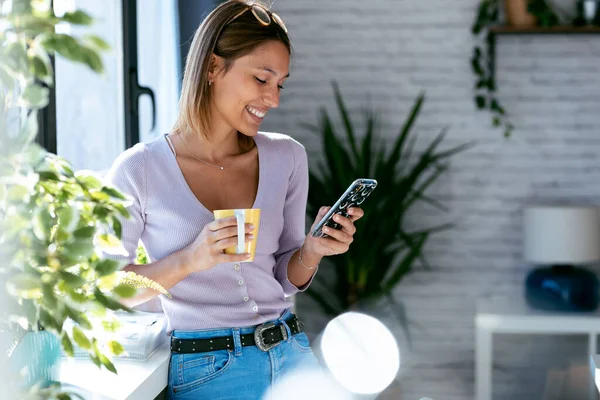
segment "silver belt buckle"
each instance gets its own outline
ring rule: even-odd
[[[265,331],[276,326],[274,322],[268,322],[257,327],[254,333],[254,340],[257,347],[261,350],[265,352],[276,346],[280,344],[280,342],[266,344],[262,335]],[[287,332],[285,326],[281,325],[279,327],[281,331],[283,339],[281,340],[286,341],[288,338]]]

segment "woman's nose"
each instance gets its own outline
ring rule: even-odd
[[[270,90],[265,93],[264,97],[264,101],[272,108],[277,108],[279,104],[279,99],[280,95],[278,86],[274,90]]]

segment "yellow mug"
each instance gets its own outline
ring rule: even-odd
[[[261,209],[230,209],[228,210],[215,210],[214,213],[215,220],[231,217],[236,217],[237,221],[237,230],[238,242],[236,246],[232,246],[225,249],[225,254],[241,254],[248,253],[252,256],[248,259],[241,262],[250,262],[254,260],[259,227]],[[250,241],[245,243],[245,224],[254,224],[254,229],[251,233],[255,237]]]

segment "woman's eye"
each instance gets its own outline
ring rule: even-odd
[[[281,90],[285,88],[281,85],[278,85],[278,88]]]
[[[266,80],[262,80],[257,77],[254,78],[260,83],[263,84],[267,83],[266,82]]]

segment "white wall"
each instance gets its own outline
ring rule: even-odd
[[[479,1],[475,0],[346,0],[342,1],[306,0],[278,0],[273,7],[287,23],[295,52],[290,79],[284,90],[280,108],[270,113],[262,128],[291,134],[307,146],[312,165],[319,156],[320,143],[299,125],[303,122],[317,122],[317,107],[325,105],[334,111],[330,80],[337,79],[348,104],[355,111],[366,104],[368,94],[384,122],[383,131],[391,138],[397,132],[416,96],[424,89],[428,96],[417,127],[423,145],[445,126],[450,124],[447,146],[475,140],[476,148],[453,159],[450,171],[433,191],[451,210],[444,214],[423,206],[411,216],[413,226],[426,226],[448,221],[456,222],[456,228],[431,239],[425,251],[434,270],[420,270],[401,283],[396,292],[406,303],[415,342],[401,380],[403,399],[469,399],[473,397],[474,313],[477,297],[491,293],[521,292],[528,267],[521,259],[521,209],[526,202],[541,199],[564,199],[596,203],[600,192],[600,113],[600,36],[524,36],[500,37],[497,47],[497,83],[499,96],[517,126],[512,139],[504,140],[501,131],[491,128],[489,113],[475,111],[472,89],[474,80],[469,63],[474,42],[469,30]],[[538,336],[497,337],[494,399],[538,399],[545,383],[547,369],[568,367],[568,357],[585,356],[586,342],[584,337],[547,338]],[[307,296],[299,296],[299,311],[310,315]]]

